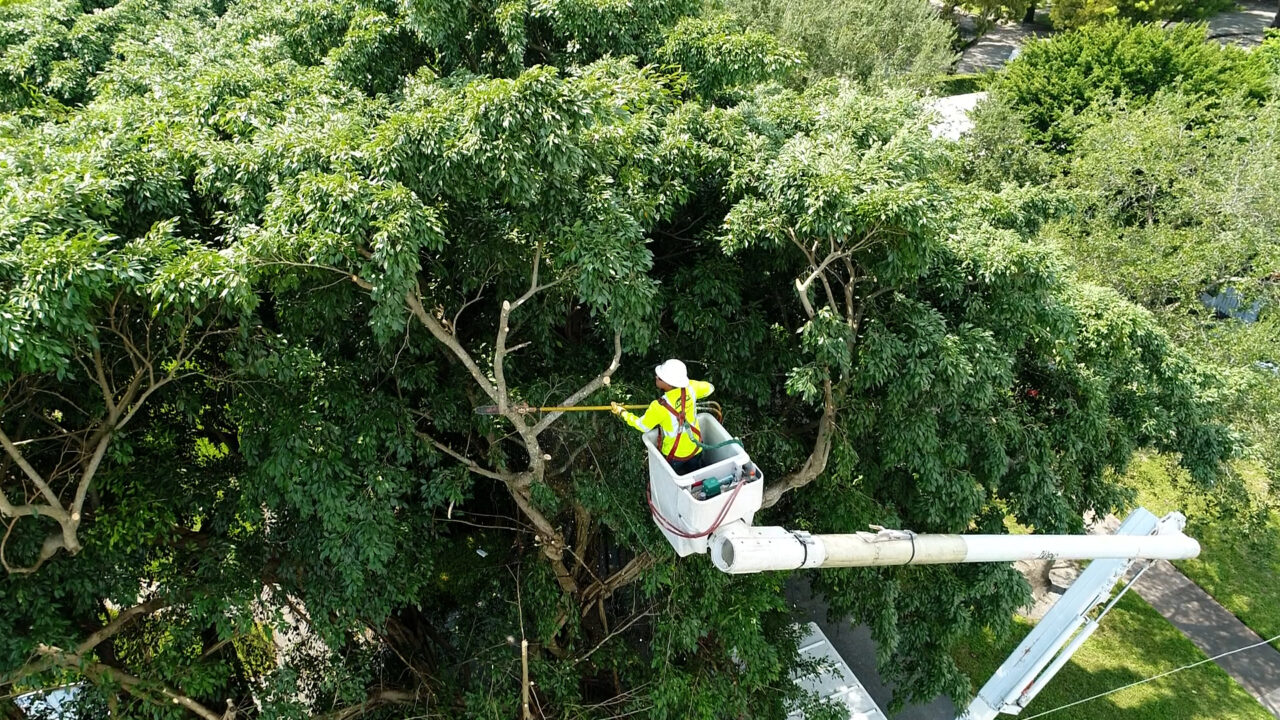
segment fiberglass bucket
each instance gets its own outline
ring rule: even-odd
[[[725,490],[715,497],[699,500],[694,494],[705,480],[735,478],[740,484],[744,466],[752,461],[738,442],[705,451],[708,461],[704,467],[686,475],[677,476],[658,448],[658,429],[644,433],[643,438],[649,461],[650,496],[654,511],[676,528],[687,534],[705,534],[700,537],[686,538],[672,532],[655,516],[655,521],[679,556],[706,552],[709,542],[709,531],[713,526],[721,527],[739,519],[750,526],[754,513],[761,507],[764,482],[757,469],[754,480]],[[698,413],[698,419],[704,445],[714,446],[732,439],[715,417],[706,413]]]

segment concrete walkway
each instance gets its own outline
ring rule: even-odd
[[[1261,2],[1257,0],[1250,0],[1240,3],[1237,10],[1218,14],[1209,19],[1209,37],[1248,47],[1259,45],[1265,32],[1276,15],[1278,5],[1274,2]]]
[[[1158,561],[1140,577],[1132,589],[1178,629],[1209,657],[1258,643],[1264,640],[1167,561]],[[1271,645],[1262,646],[1217,659],[1216,663],[1276,717],[1280,720],[1280,651]]]

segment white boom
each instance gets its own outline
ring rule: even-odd
[[[908,531],[879,529],[874,533],[817,535],[775,527],[752,527],[739,520],[717,529],[710,537],[711,558],[716,567],[727,573],[738,574],[790,569],[992,562],[1009,562],[1021,560],[1150,559],[1180,559],[1197,557],[1200,550],[1199,542],[1181,533],[1186,520],[1180,513],[1171,513],[1159,521],[1151,535],[971,535],[917,534]]]
[[[1128,559],[1101,559],[1090,563],[996,671],[957,720],[993,720],[1000,714],[1018,714],[1030,703],[1067,662],[1081,645],[1097,630],[1102,619],[1150,564],[1145,564],[1113,598],[1113,589],[1135,563]],[[1161,526],[1170,521],[1170,515],[1160,520],[1144,508],[1136,508],[1110,538],[1145,536],[1161,532]]]

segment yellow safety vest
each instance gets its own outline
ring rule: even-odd
[[[665,392],[661,398],[651,403],[642,417],[624,410],[620,415],[631,426],[643,432],[656,428],[660,428],[660,440],[659,449],[669,461],[681,461],[690,459],[701,452],[701,447],[694,441],[702,436],[697,420],[695,401],[709,396],[714,390],[714,386],[708,382],[691,380],[687,389],[675,389]]]

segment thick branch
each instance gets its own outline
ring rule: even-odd
[[[529,289],[513,302],[504,301],[501,308],[493,364],[494,374],[497,387],[499,412],[504,415],[508,414],[508,390],[505,377],[505,358],[512,350],[508,350],[506,343],[509,332],[509,319],[511,313],[538,293],[559,283],[559,279],[544,285],[538,285],[542,246],[540,242],[535,249]]]
[[[155,598],[123,610],[109,623],[89,636],[77,646],[75,654],[83,655],[117,634],[136,617],[152,613],[166,605],[166,600]],[[25,665],[12,673],[1,684],[10,684],[28,676],[43,672],[60,663],[51,655],[46,655],[41,658]]]
[[[412,313],[422,325],[426,327],[436,339],[447,347],[459,360],[494,403],[502,403],[495,387],[481,371],[469,354],[461,345],[455,336],[449,333],[439,321],[427,312],[416,293],[409,291],[406,295],[406,301]]]
[[[416,435],[429,442],[438,449],[449,455],[465,465],[468,470],[482,476],[505,482],[509,480],[511,476],[505,475],[483,468],[476,462],[421,431],[415,430]]]
[[[78,668],[86,677],[98,683],[105,679],[113,681],[135,697],[152,702],[157,702],[149,691],[154,689],[174,703],[189,710],[205,720],[225,720],[225,716],[215,712],[189,697],[161,683],[146,681],[103,663],[89,662],[78,653],[63,651],[54,647],[43,645],[37,648],[37,652],[52,659],[55,665],[70,668]]]
[[[550,561],[558,583],[565,592],[577,596],[579,589],[577,583],[563,561],[565,546],[563,538],[542,512],[534,505],[527,489],[507,483],[511,495],[524,515],[532,522],[542,543],[542,554]]]
[[[775,505],[784,493],[805,486],[822,474],[826,467],[831,450],[835,421],[835,408],[832,384],[829,379],[824,382],[824,408],[822,417],[819,422],[818,433],[811,453],[799,470],[786,476],[766,489],[763,498],[762,507],[767,508]]]
[[[77,646],[76,652],[81,654],[93,649],[106,640],[117,634],[136,617],[152,613],[166,606],[167,602],[159,597],[147,601],[123,610],[110,622],[105,626],[92,634]]]
[[[427,700],[417,693],[399,690],[385,689],[370,694],[363,703],[332,711],[316,716],[316,720],[349,720],[366,714],[380,707],[387,705],[408,705]],[[415,717],[423,718],[430,717],[426,714],[415,714]]]
[[[834,252],[829,254],[803,282],[797,281],[797,290],[805,293],[814,280],[818,278],[832,262],[849,257],[850,253],[846,252]]]
[[[10,535],[17,522],[16,518],[7,528],[4,536],[0,541],[0,564],[10,575],[21,575],[35,573],[46,562],[65,546],[64,534],[66,525],[62,526],[62,532],[48,535],[43,543],[38,557],[31,565],[24,567],[15,567],[9,564],[6,555],[6,546]]]
[[[589,608],[591,603],[606,599],[623,587],[639,579],[643,572],[653,567],[656,563],[656,557],[648,553],[642,553],[631,560],[625,566],[602,582],[597,582],[587,588],[582,595],[582,605]]]
[[[93,454],[85,467],[78,485],[70,517],[72,528],[72,539],[75,545],[68,544],[68,550],[74,553],[79,550],[79,545],[74,536],[74,532],[81,520],[81,512],[87,495],[88,489],[101,463],[113,435],[113,432],[107,432],[99,438]]]
[[[4,431],[0,428],[0,443],[8,454],[24,473],[31,480],[50,503],[48,508],[39,508],[40,514],[48,514],[60,523],[64,523],[68,518],[67,514],[55,493],[45,480],[30,464]],[[4,501],[5,506],[12,508],[6,497]]]

